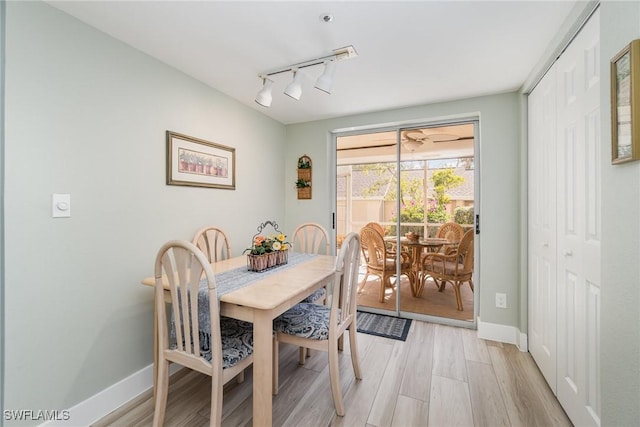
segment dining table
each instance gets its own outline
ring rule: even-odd
[[[272,425],[272,409],[273,319],[286,311],[319,289],[330,285],[335,277],[335,267],[336,257],[331,255],[299,254],[289,253],[289,263],[263,272],[248,271],[247,257],[243,255],[212,263],[216,281],[221,315],[246,321],[253,323],[254,344],[253,375],[253,426],[267,427]],[[157,375],[157,336],[154,342],[154,382]],[[142,280],[142,285],[155,286],[155,277],[148,277]],[[154,312],[156,329],[154,337],[157,333],[157,317]],[[168,290],[165,288],[165,301],[170,302],[167,298]]]

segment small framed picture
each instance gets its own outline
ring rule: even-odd
[[[611,60],[611,106],[612,128],[612,164],[618,164],[640,159],[640,39],[631,42]]]
[[[235,148],[225,146],[170,131],[166,131],[167,147],[167,185],[175,185],[205,187],[235,190]]]

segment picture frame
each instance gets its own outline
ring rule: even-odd
[[[167,162],[166,169],[166,185],[172,185],[204,187],[235,190],[235,148],[226,146],[167,130],[166,135]]]
[[[631,42],[626,46],[610,61],[611,79],[611,108],[612,130],[612,164],[619,164],[640,159],[640,38]]]

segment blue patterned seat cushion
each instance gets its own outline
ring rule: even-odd
[[[304,303],[314,303],[324,298],[324,297],[326,293],[326,289],[324,288],[320,288],[322,289],[319,289],[302,301]]]
[[[298,304],[290,309],[274,320],[274,331],[315,340],[327,340],[329,336],[329,324],[331,309],[329,306],[303,302]]]
[[[253,353],[254,342],[253,337],[253,327],[252,323],[222,316],[220,318],[220,326],[222,346],[223,369],[233,366]],[[212,357],[210,342],[210,334],[201,330],[199,334],[200,344],[200,356],[210,362]],[[176,349],[175,344],[171,348]]]
[[[223,369],[233,366],[253,353],[254,342],[253,333],[253,324],[248,322],[221,316],[220,321],[222,348],[223,360]],[[211,361],[211,353],[209,349],[208,356],[206,352],[204,357]]]

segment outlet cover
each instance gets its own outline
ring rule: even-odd
[[[504,293],[496,293],[496,307],[499,308],[507,308],[507,295]]]

